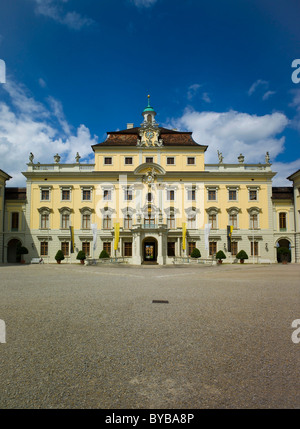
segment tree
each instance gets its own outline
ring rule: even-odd
[[[216,255],[216,259],[221,263],[222,263],[222,259],[226,259],[226,256],[222,250],[219,250]]]
[[[64,255],[62,251],[63,250],[58,250],[55,256],[56,261],[59,263],[63,260],[65,259]]]
[[[85,260],[86,258],[85,252],[81,250],[80,250],[77,255],[76,259],[81,260]]]
[[[102,258],[100,259],[105,258],[109,258],[110,257],[108,253],[104,250],[103,249],[99,256],[99,258]]]
[[[201,254],[198,248],[194,248],[190,256],[192,257],[190,258],[200,258],[201,256]]]
[[[243,263],[245,259],[248,259],[248,257],[247,253],[243,250],[241,250],[241,252],[240,250],[236,256],[237,259],[240,259],[240,263]]]

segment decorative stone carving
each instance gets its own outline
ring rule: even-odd
[[[245,158],[241,153],[238,158],[239,163],[242,163],[240,164],[244,163],[244,158]]]
[[[224,156],[223,158],[222,152],[219,152],[219,150],[217,151],[219,160],[219,164],[222,164],[223,162]]]
[[[54,157],[54,159],[55,163],[59,163],[61,158],[58,154],[58,152]]]
[[[269,152],[266,152],[265,159],[265,163],[268,165],[270,165],[270,159]]]
[[[78,162],[79,164],[79,161],[81,157],[77,151],[75,158],[77,164]]]
[[[32,152],[31,151],[29,157],[29,161],[32,165],[33,163],[34,156]]]

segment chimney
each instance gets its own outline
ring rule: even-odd
[[[134,124],[132,123],[127,123],[127,129],[130,129],[134,128]]]

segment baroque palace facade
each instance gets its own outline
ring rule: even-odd
[[[75,262],[78,250],[84,250],[88,257],[98,259],[101,251],[106,250],[109,255],[133,264],[140,264],[146,261],[152,261],[162,265],[173,263],[175,259],[189,256],[194,248],[198,248],[203,259],[211,258],[219,250],[223,250],[229,263],[236,261],[236,254],[241,250],[245,250],[249,257],[248,262],[277,262],[277,247],[282,246],[291,248],[291,262],[300,262],[300,170],[290,176],[292,187],[272,187],[272,179],[276,173],[272,171],[268,153],[261,164],[246,164],[242,153],[238,156],[236,164],[226,164],[220,152],[218,164],[205,164],[205,153],[208,147],[194,142],[191,132],[181,132],[160,127],[155,120],[156,113],[149,103],[142,113],[144,119],[139,128],[127,123],[127,129],[108,133],[105,141],[92,146],[95,157],[94,164],[82,164],[78,153],[73,164],[60,163],[60,156],[56,153],[53,164],[42,164],[34,162],[34,154],[30,154],[27,172],[23,173],[27,180],[26,188],[8,188],[5,183],[12,177],[0,169],[0,262],[17,262],[16,248],[18,244],[27,247],[29,253],[24,258],[29,263],[33,257],[42,257],[45,262],[55,262],[55,254],[60,248],[65,256],[64,262]],[[231,249],[228,248],[228,226],[232,226]]]

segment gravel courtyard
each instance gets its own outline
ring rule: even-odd
[[[292,342],[292,321],[300,318],[300,265],[241,265],[165,267],[153,266],[92,266],[46,264],[42,265],[0,265],[0,318],[6,323],[6,343],[0,343],[0,408],[168,408],[300,408],[300,345]],[[166,300],[170,303],[153,303],[152,300]]]

